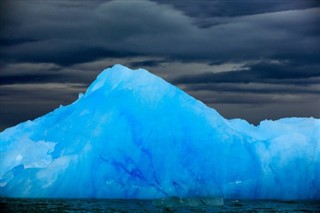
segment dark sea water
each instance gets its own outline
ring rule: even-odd
[[[258,200],[225,200],[223,206],[209,206],[204,203],[200,205],[196,206],[181,205],[175,206],[162,206],[157,204],[151,200],[138,200],[98,199],[18,199],[0,198],[0,212],[66,212],[117,212],[121,213],[128,212],[291,212],[311,212],[320,213],[320,201],[286,201]]]

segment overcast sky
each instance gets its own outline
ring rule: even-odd
[[[289,116],[320,117],[320,2],[316,0],[250,0],[242,1],[234,0],[188,1],[176,0],[159,1],[138,0],[96,1],[54,0],[5,0],[1,2],[0,53],[0,130],[26,120],[38,117],[62,105],[70,104],[78,97],[103,69],[118,63],[134,68],[144,68],[172,83],[203,102],[219,111],[226,118],[244,118],[256,124],[265,119],[276,119]]]

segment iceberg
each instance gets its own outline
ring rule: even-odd
[[[115,65],[102,72],[83,94],[73,103],[67,106],[62,106],[50,113],[31,121],[27,121],[7,129],[0,133],[1,152],[0,197],[57,198],[135,198],[140,199],[191,198],[195,197],[225,199],[320,199],[320,120],[313,118],[286,118],[275,121],[266,120],[255,126],[241,119],[226,120],[215,110],[207,106],[171,84],[143,69],[132,70],[122,65]]]

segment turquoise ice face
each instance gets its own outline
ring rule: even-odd
[[[1,153],[0,196],[19,197],[100,198],[152,198],[175,197],[212,197],[258,199],[320,199],[320,120],[312,118],[286,118],[275,121],[264,121],[258,126],[254,126],[241,119],[226,120],[218,113],[174,86],[143,69],[133,70],[120,65],[116,65],[101,73],[78,100],[68,106],[61,107],[50,113],[32,121],[27,121],[0,133]]]

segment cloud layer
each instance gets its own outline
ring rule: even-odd
[[[67,104],[76,98],[76,93],[82,92],[102,69],[115,63],[121,63],[134,68],[143,67],[175,84],[206,103],[216,108],[227,117],[243,117],[255,123],[262,119],[274,119],[286,116],[320,116],[319,110],[320,50],[319,38],[320,34],[320,4],[316,1],[259,1],[255,2],[221,1],[149,1],[145,0],[133,1],[73,1],[7,1],[1,5],[0,52],[0,98],[1,128],[7,127],[23,120],[39,116],[39,112],[49,111],[56,107],[58,103]],[[296,105],[302,106],[306,103],[310,103],[308,108],[299,107],[295,110],[283,110],[291,104],[294,98]],[[233,113],[242,108],[244,112],[253,107],[257,109],[253,113]],[[56,94],[63,91],[67,92],[62,101]],[[38,103],[25,107],[26,103],[38,99]],[[270,113],[270,108],[277,109],[279,113]],[[60,86],[52,88],[52,84]]]

